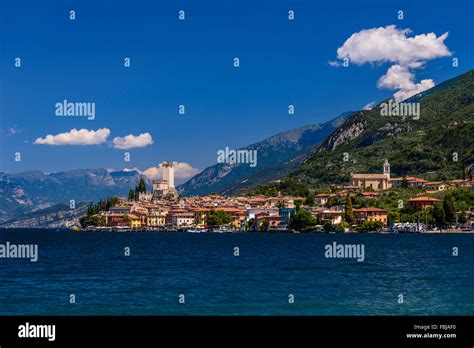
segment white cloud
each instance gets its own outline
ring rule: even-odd
[[[398,90],[394,95],[395,100],[400,101],[435,86],[435,82],[431,79],[426,79],[416,84],[414,74],[411,70],[423,67],[426,61],[437,58],[451,56],[452,54],[444,42],[448,36],[447,32],[438,37],[435,33],[430,33],[408,36],[413,32],[409,29],[397,29],[394,24],[384,27],[365,29],[351,35],[337,51],[337,58],[341,60],[347,57],[350,62],[359,65],[367,63],[375,64],[392,63],[386,74],[379,79],[378,88],[396,89]]]
[[[119,149],[128,149],[145,147],[154,143],[152,137],[149,133],[143,133],[137,136],[131,134],[124,137],[115,137],[113,140],[113,147]]]
[[[399,102],[433,87],[435,86],[435,82],[431,79],[427,79],[423,80],[419,83],[415,83],[415,75],[406,67],[398,65],[394,65],[388,69],[387,73],[380,78],[377,85],[379,88],[392,89],[399,89],[394,95],[395,102]]]
[[[373,101],[371,102],[370,102],[363,107],[363,110],[372,110],[373,106],[374,107],[376,103],[377,102]]]
[[[196,168],[193,168],[190,164],[182,162],[173,162],[175,170],[175,179],[186,179],[191,177],[197,174],[200,170]],[[162,168],[160,164],[160,167],[151,167],[142,172],[142,173],[150,179],[157,179],[162,178]]]
[[[80,129],[81,130],[73,129],[68,132],[62,133],[55,135],[48,135],[43,138],[37,138],[34,142],[34,144],[53,145],[96,145],[101,144],[106,142],[108,137],[110,134],[110,129],[106,128],[102,128],[95,131],[94,130]]]
[[[437,37],[435,33],[422,34],[411,37],[407,37],[412,31],[409,29],[397,29],[395,25],[388,25],[390,26],[369,29],[365,29],[353,34],[337,51],[337,59],[349,58],[350,62],[360,65],[366,63],[389,62],[401,64],[415,68],[421,66],[425,61],[436,58],[450,56],[451,53],[444,43],[445,39],[449,36],[447,32],[441,36]]]

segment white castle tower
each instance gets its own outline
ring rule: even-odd
[[[154,180],[153,183],[153,199],[159,199],[163,197],[171,195],[172,196],[177,197],[178,195],[174,185],[174,162],[164,162],[159,165],[162,169],[162,179]]]
[[[170,190],[174,189],[174,166],[173,162],[165,162],[161,164],[161,165],[163,169],[163,180],[166,180],[168,185],[168,190]]]

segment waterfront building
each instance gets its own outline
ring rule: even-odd
[[[125,218],[126,214],[120,213],[107,213],[109,214],[104,214],[106,226],[113,227],[129,227],[129,223],[128,222]]]
[[[329,222],[334,225],[339,225],[342,221],[343,211],[332,210],[326,209],[324,209],[317,212],[317,216],[320,219],[321,223],[328,222]]]
[[[261,212],[254,215],[254,227],[253,229],[257,231],[263,231],[278,230],[279,226],[280,226],[281,220],[280,216],[276,215],[271,215],[265,212]]]
[[[279,209],[279,215],[281,219],[282,222],[286,224],[289,224],[291,217],[295,210],[294,208],[290,208],[284,207]]]
[[[251,208],[253,209],[248,209],[246,215],[246,220],[253,219],[251,218],[255,219],[255,215],[261,213],[266,213],[269,215],[274,215],[274,216],[278,215],[279,210],[276,208]]]
[[[146,218],[146,226],[149,228],[157,228],[164,227],[165,225],[165,221],[166,213],[164,212],[151,212],[153,213],[148,214]]]
[[[194,225],[194,214],[191,212],[176,212],[178,213],[173,213],[171,216],[171,224],[176,227],[179,228],[186,227],[190,227]]]
[[[142,225],[141,220],[141,218],[134,214],[126,214],[125,221],[128,221],[130,229],[140,229]]]
[[[408,202],[416,211],[420,211],[432,206],[435,202],[440,202],[440,200],[432,197],[415,197],[417,198],[412,198],[408,200]]]
[[[388,215],[388,211],[383,209],[373,207],[369,207],[367,208],[353,209],[354,218],[355,218],[357,224],[361,224],[366,221],[378,221],[382,222],[385,226],[387,225]]]
[[[210,208],[205,208],[197,207],[195,208],[191,208],[192,213],[193,211],[194,217],[194,222],[197,227],[206,228],[207,228],[208,215],[210,211]]]

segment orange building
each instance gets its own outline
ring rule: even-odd
[[[388,213],[388,211],[383,209],[372,207],[367,208],[353,209],[354,216],[357,223],[362,223],[366,221],[378,221],[382,222],[385,226],[387,225]]]
[[[420,211],[426,209],[426,208],[431,206],[435,203],[440,201],[441,200],[435,198],[429,197],[415,197],[417,198],[412,198],[408,200],[408,202],[416,211]]]

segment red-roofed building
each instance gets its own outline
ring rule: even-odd
[[[366,221],[378,221],[382,222],[386,227],[387,223],[388,215],[388,211],[383,209],[373,207],[369,207],[367,208],[353,209],[353,212],[356,222],[360,224]]]
[[[423,210],[437,202],[440,202],[440,200],[432,197],[427,197],[423,196],[425,197],[418,197],[409,199],[408,202],[415,210],[419,211]]]

